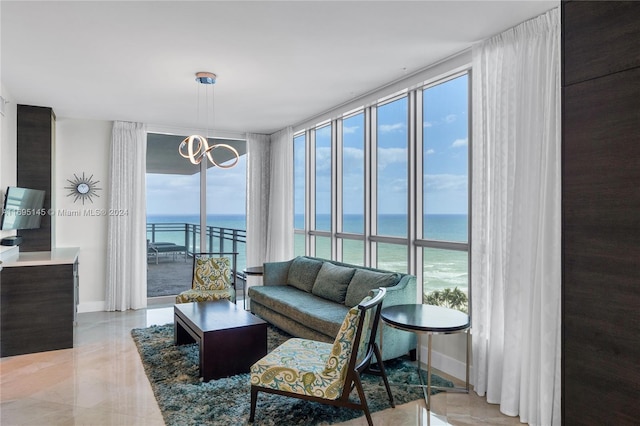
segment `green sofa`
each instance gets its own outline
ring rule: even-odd
[[[396,273],[323,259],[304,256],[300,256],[291,260],[282,262],[268,262],[264,264],[263,285],[250,287],[248,291],[251,312],[294,336],[332,343],[348,310],[359,303],[373,289],[385,287],[387,291],[382,306],[416,303],[416,278],[412,275]],[[384,361],[410,353],[415,360],[416,339],[415,334],[393,328],[381,322],[378,340]]]

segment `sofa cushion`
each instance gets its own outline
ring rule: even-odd
[[[317,276],[311,292],[317,296],[343,304],[344,304],[348,286],[355,272],[355,269],[336,265],[329,262],[324,262]]]
[[[344,305],[333,302],[290,286],[252,286],[248,292],[252,302],[266,306],[270,309],[307,327],[329,336],[335,337],[349,309]]]
[[[400,274],[390,272],[388,273],[371,271],[357,268],[347,289],[346,297],[344,302],[347,307],[352,307],[358,304],[368,295],[369,291],[381,287],[389,287],[397,284],[400,279]]]
[[[307,292],[311,292],[316,279],[317,274],[322,266],[323,262],[318,260],[308,258],[300,256],[295,258],[289,268],[287,282],[290,285]]]

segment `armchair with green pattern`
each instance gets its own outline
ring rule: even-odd
[[[271,393],[364,411],[368,424],[373,425],[360,377],[362,373],[374,374],[382,378],[388,395],[391,407],[395,405],[378,346],[375,342],[376,331],[379,323],[382,301],[386,292],[386,288],[379,288],[373,297],[368,296],[359,304],[350,309],[345,318],[333,344],[306,339],[294,338],[288,340],[253,365],[250,370],[251,378],[251,397],[250,422],[254,422],[258,392]],[[357,391],[359,402],[354,402],[348,398],[355,387]],[[377,369],[370,368],[374,354],[377,362]]]
[[[236,272],[237,252],[212,252],[208,253],[193,253],[192,289],[185,291],[176,296],[176,303],[200,302],[227,299],[235,303],[236,298],[235,294],[237,271]]]

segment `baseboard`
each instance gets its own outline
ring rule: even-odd
[[[464,382],[466,379],[466,366],[464,361],[460,361],[456,359],[432,350],[432,357],[431,361],[432,367],[441,371]],[[425,369],[426,367],[428,356],[428,350],[423,345],[421,353],[421,361]],[[470,384],[471,383],[472,371],[472,366],[470,366],[469,375]]]
[[[105,301],[94,301],[92,302],[82,302],[78,304],[77,308],[77,312],[79,313],[94,312],[101,311],[105,311],[106,304]]]
[[[147,306],[159,305],[174,304],[176,300],[176,296],[174,295],[172,296],[163,296],[151,297],[147,298]]]

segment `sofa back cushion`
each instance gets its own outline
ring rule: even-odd
[[[317,296],[343,304],[345,303],[347,288],[355,272],[355,269],[336,265],[329,262],[324,262],[317,276],[311,292]]]
[[[401,277],[400,274],[391,272],[378,272],[361,269],[356,269],[354,274],[348,286],[344,304],[349,307],[357,306],[369,293],[369,291],[381,287],[391,287],[398,283]]]
[[[310,293],[311,292],[317,276],[323,263],[322,261],[306,258],[308,257],[299,256],[294,259],[289,268],[287,280],[287,284],[295,287],[299,289]]]

